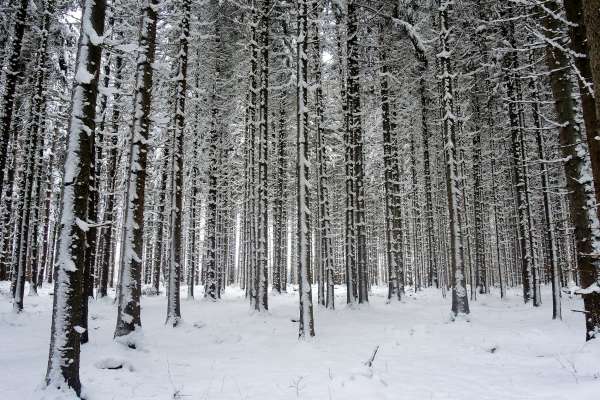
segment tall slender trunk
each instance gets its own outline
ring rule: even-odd
[[[262,8],[260,12],[260,31],[259,35],[260,45],[260,100],[258,120],[258,169],[257,192],[257,266],[256,284],[257,292],[255,310],[268,310],[268,212],[268,174],[267,168],[268,152],[268,97],[269,75],[269,24],[270,0],[262,0]]]
[[[35,205],[34,214],[32,220],[33,228],[31,250],[31,263],[32,267],[31,276],[30,294],[36,295],[38,285],[41,284],[38,274],[40,255],[38,240],[40,224],[40,211],[41,203],[40,198],[42,183],[42,169],[44,153],[44,141],[46,105],[46,73],[48,54],[48,42],[51,20],[54,14],[54,0],[44,0],[43,5],[44,11],[41,26],[41,34],[38,47],[35,92],[33,99],[34,124],[31,128],[31,132],[37,134],[40,140],[40,144],[36,158],[34,177],[35,177],[35,190],[34,197]]]
[[[440,42],[441,50],[439,56],[441,72],[440,76],[442,89],[443,127],[446,143],[446,173],[448,208],[450,232],[451,279],[452,285],[452,313],[454,317],[461,315],[469,314],[469,308],[465,277],[464,255],[461,221],[458,193],[458,168],[456,156],[456,117],[454,113],[454,100],[453,77],[451,69],[450,34],[449,13],[452,2],[448,0],[442,0],[439,7],[440,29]]]
[[[532,283],[533,279],[532,274],[533,263],[531,257],[532,250],[529,242],[527,204],[527,177],[525,173],[525,166],[526,162],[523,157],[525,153],[523,147],[523,121],[522,108],[518,103],[520,99],[518,82],[520,78],[517,72],[519,67],[514,36],[514,23],[510,20],[502,25],[503,34],[509,43],[508,54],[504,55],[503,60],[504,78],[506,87],[511,136],[511,144],[514,184],[516,195],[517,221],[518,235],[521,252],[521,262],[523,297],[525,303],[529,302],[533,297]],[[505,18],[511,18],[512,10],[505,10],[504,14]]]
[[[379,55],[381,66],[380,79],[384,159],[385,219],[385,236],[386,258],[388,270],[388,302],[393,298],[401,300],[401,293],[399,281],[399,269],[402,262],[400,258],[401,232],[399,225],[400,221],[399,210],[399,182],[400,178],[397,149],[394,142],[395,128],[390,109],[387,57],[384,29],[388,26],[380,26],[380,33],[379,42],[380,46]]]
[[[140,306],[141,288],[141,268],[143,244],[144,222],[144,209],[147,151],[147,146],[150,124],[150,111],[152,99],[153,65],[155,53],[157,16],[159,0],[148,0],[143,4],[138,44],[139,50],[136,62],[136,69],[133,106],[133,118],[129,140],[129,150],[126,177],[125,196],[123,216],[123,224],[121,236],[121,255],[117,321],[114,338],[125,337],[134,332],[141,326]],[[134,336],[124,340],[129,347],[135,348],[136,344]]]
[[[287,223],[285,209],[285,191],[286,181],[285,177],[287,164],[286,149],[287,134],[286,127],[287,118],[286,120],[287,91],[284,91],[280,102],[278,128],[278,133],[276,145],[277,169],[276,168],[275,189],[273,215],[273,241],[274,247],[273,251],[274,255],[273,266],[273,290],[281,294],[284,285],[282,281],[286,280],[285,273],[285,265],[287,262],[285,250],[285,244],[287,243],[286,228]]]
[[[315,245],[319,254],[318,260],[319,264],[315,266],[319,271],[319,285],[318,298],[319,304],[325,305],[327,308],[334,309],[333,257],[332,248],[328,174],[326,166],[326,146],[324,142],[325,122],[324,114],[321,64],[321,51],[319,25],[319,15],[320,9],[317,2],[313,2],[313,37],[312,41],[314,46],[312,58],[316,85],[315,92],[315,103],[316,119],[315,123],[316,143],[317,148],[316,152],[317,176],[316,175],[318,206],[318,224],[319,242]]]
[[[172,164],[171,168],[172,180],[172,191],[171,220],[170,227],[171,231],[170,238],[171,247],[169,267],[169,276],[167,290],[168,305],[166,323],[174,327],[178,325],[181,318],[180,303],[180,285],[183,257],[181,244],[182,236],[183,190],[183,162],[186,94],[187,88],[188,46],[190,27],[191,0],[184,0],[181,5],[182,9],[181,29],[179,47],[179,54],[175,104],[174,129],[172,145]]]
[[[104,237],[100,269],[100,276],[97,297],[102,298],[107,296],[111,266],[114,266],[115,259],[113,258],[115,245],[113,242],[113,233],[116,228],[115,197],[115,186],[118,152],[119,121],[121,114],[120,108],[121,104],[121,87],[123,64],[123,57],[118,53],[115,58],[114,89],[111,120],[111,131],[107,143],[109,146],[106,170],[106,189],[104,211],[104,221],[108,224],[104,229]]]
[[[296,143],[297,157],[297,204],[298,226],[297,232],[298,260],[299,305],[299,338],[303,339],[307,336],[315,336],[314,326],[310,270],[311,272],[310,241],[309,188],[308,137],[308,109],[307,105],[308,85],[307,79],[308,73],[308,56],[307,52],[308,30],[307,22],[308,18],[308,9],[307,0],[298,0],[298,12],[297,19],[298,29],[297,52],[297,139]]]
[[[26,24],[27,11],[29,0],[20,0],[14,16],[14,23],[12,40],[9,45],[8,58],[6,69],[2,102],[2,117],[0,121],[0,188],[4,188],[4,178],[7,159],[7,153],[16,96],[16,87],[21,75],[20,58]]]

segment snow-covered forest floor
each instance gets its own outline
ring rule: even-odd
[[[550,288],[543,288],[545,304],[538,309],[522,304],[517,291],[509,292],[508,298],[502,301],[495,295],[483,296],[471,304],[471,321],[449,322],[450,297],[443,299],[438,291],[426,291],[408,297],[400,304],[385,304],[385,288],[374,288],[369,305],[350,310],[345,305],[342,287],[337,292],[337,310],[329,311],[315,306],[316,338],[302,342],[297,341],[297,292],[270,297],[270,312],[265,314],[252,313],[241,290],[228,288],[223,299],[216,303],[202,300],[182,301],[183,324],[175,329],[164,326],[166,303],[165,297],[146,297],[142,298],[143,349],[131,350],[112,341],[117,311],[111,300],[90,302],[90,343],[83,346],[81,372],[84,396],[89,400],[188,399],[192,400],[343,399],[379,400],[390,399],[469,399],[578,400],[597,399],[600,388],[600,343],[585,343],[582,336],[583,314],[569,311],[583,308],[579,299],[563,298],[563,321],[551,321]],[[49,287],[41,290],[39,297],[26,297],[25,311],[19,315],[13,313],[7,296],[8,288],[3,282],[0,306],[0,361],[3,367],[0,377],[0,399],[7,400],[53,398],[39,388],[46,369],[52,301]],[[379,349],[371,368],[365,365],[377,345]]]

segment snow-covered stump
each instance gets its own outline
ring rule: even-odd
[[[148,137],[149,133],[152,96],[153,70],[152,66],[155,56],[156,34],[159,0],[146,0],[143,4],[138,46],[139,50],[136,63],[136,73],[133,106],[133,120],[129,140],[130,145],[123,217],[122,244],[122,253],[119,286],[117,322],[115,332],[115,338],[126,337],[141,327],[140,305],[141,287],[141,278],[144,223],[144,208]],[[130,347],[136,348],[135,337],[121,339]]]
[[[95,110],[105,15],[105,0],[85,0],[83,4],[82,19],[74,85],[72,95],[66,154],[64,168],[63,194],[60,209],[60,222],[56,263],[56,273],[50,347],[46,380],[47,386],[63,390],[72,389],[78,396],[82,390],[79,376],[80,344],[82,329],[78,324],[81,318],[83,295],[83,274],[85,266],[85,236],[89,227],[86,221],[89,186],[91,151],[91,141],[95,126]]]

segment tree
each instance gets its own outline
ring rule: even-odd
[[[85,294],[83,286],[84,281],[86,234],[88,228],[87,215],[92,144],[95,126],[96,103],[105,15],[105,0],[85,0],[83,4],[76,70],[71,102],[71,117],[69,121],[67,149],[64,167],[63,193],[61,204],[61,218],[58,238],[57,269],[54,287],[54,296],[50,348],[46,378],[46,385],[62,389],[71,388],[79,397],[81,390],[79,371],[80,358],[81,312]]]
[[[452,1],[442,0],[439,9],[440,31],[439,35],[441,51],[438,55],[440,62],[440,78],[442,90],[443,122],[443,134],[445,139],[446,157],[446,173],[447,195],[450,230],[450,243],[452,298],[452,313],[454,317],[469,314],[469,309],[465,278],[464,254],[460,215],[460,209],[458,203],[458,172],[456,156],[456,118],[453,99],[454,98],[453,77],[451,66],[450,31],[449,15]]]
[[[190,0],[183,0],[181,4],[181,27],[178,60],[176,95],[175,101],[174,132],[172,142],[172,165],[171,169],[172,179],[171,232],[170,243],[171,241],[167,294],[168,302],[166,323],[174,327],[178,325],[181,318],[180,305],[180,282],[182,271],[182,247],[181,243],[182,235],[183,191],[183,148],[184,138],[188,59],[188,46],[190,31],[189,22],[191,10]]]
[[[574,227],[578,266],[586,315],[586,341],[596,338],[600,331],[600,260],[598,256],[600,249],[600,225],[595,207],[595,193],[593,183],[590,156],[579,125],[576,118],[576,108],[572,93],[572,85],[567,72],[568,61],[564,53],[553,48],[548,48],[546,52],[546,61],[550,74],[551,85],[559,127],[559,136],[562,154],[565,159],[564,167],[569,193],[569,200],[571,220]]]
[[[14,16],[14,23],[12,39],[9,46],[8,57],[4,86],[4,92],[2,102],[2,118],[0,121],[0,187],[4,188],[4,178],[7,159],[7,153],[15,101],[16,86],[21,74],[19,65],[24,33],[25,33],[27,12],[29,0],[20,0]]]
[[[298,33],[297,44],[297,135],[296,139],[297,161],[297,202],[298,224],[297,233],[298,249],[298,261],[299,305],[300,309],[299,320],[299,338],[303,339],[307,336],[315,336],[314,326],[311,283],[310,272],[311,268],[310,245],[309,191],[308,136],[308,109],[307,105],[308,85],[307,79],[308,75],[308,56],[307,52],[308,32],[308,7],[307,0],[298,0],[297,7],[297,29]]]
[[[141,267],[143,243],[144,221],[144,210],[147,152],[147,144],[150,125],[150,112],[152,100],[153,67],[156,42],[156,30],[158,19],[158,0],[147,0],[142,9],[142,21],[140,28],[138,43],[139,52],[137,56],[133,105],[133,117],[129,139],[128,169],[125,190],[125,206],[123,214],[123,227],[121,235],[121,265],[118,299],[118,313],[115,334],[115,338],[127,337],[122,339],[129,347],[136,348],[135,337],[128,337],[132,333],[141,326],[140,306],[141,284]]]
[[[594,95],[596,110],[596,122],[600,117],[600,2],[597,0],[584,0],[584,17],[586,29],[585,29],[589,51],[589,60],[591,72],[594,83]],[[593,132],[596,133],[594,140],[598,142],[596,138],[598,132],[600,132],[600,126],[596,125],[596,130],[592,130],[588,135],[588,142],[590,141],[589,136]],[[600,168],[594,167],[594,175],[600,175]],[[600,184],[599,186],[596,190],[600,192]],[[594,182],[597,183],[596,179]]]

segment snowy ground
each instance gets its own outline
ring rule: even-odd
[[[384,288],[374,290],[369,305],[354,309],[345,308],[341,289],[337,298],[338,310],[331,312],[315,306],[316,338],[302,343],[297,338],[297,300],[297,292],[270,297],[270,312],[264,315],[251,312],[241,290],[229,289],[221,302],[213,303],[202,300],[182,301],[183,325],[175,329],[164,326],[166,298],[143,298],[142,320],[144,333],[142,350],[130,350],[111,341],[117,313],[111,301],[91,302],[90,343],[83,346],[81,376],[87,400],[140,400],[145,399],[236,400],[339,399],[381,400],[500,399],[591,400],[600,398],[600,343],[585,344],[583,314],[568,311],[581,308],[580,300],[563,298],[564,321],[551,321],[550,297],[539,310],[523,304],[515,291],[503,302],[495,296],[485,296],[471,305],[471,321],[448,322],[449,298],[443,299],[438,291],[427,291],[408,298],[400,304],[385,305]],[[13,315],[7,294],[8,288],[4,282],[0,287],[0,400],[53,398],[39,388],[46,369],[52,300],[45,288],[39,297],[26,297],[25,313]],[[371,368],[364,365],[377,345],[381,346]],[[122,363],[124,368],[104,369]]]

